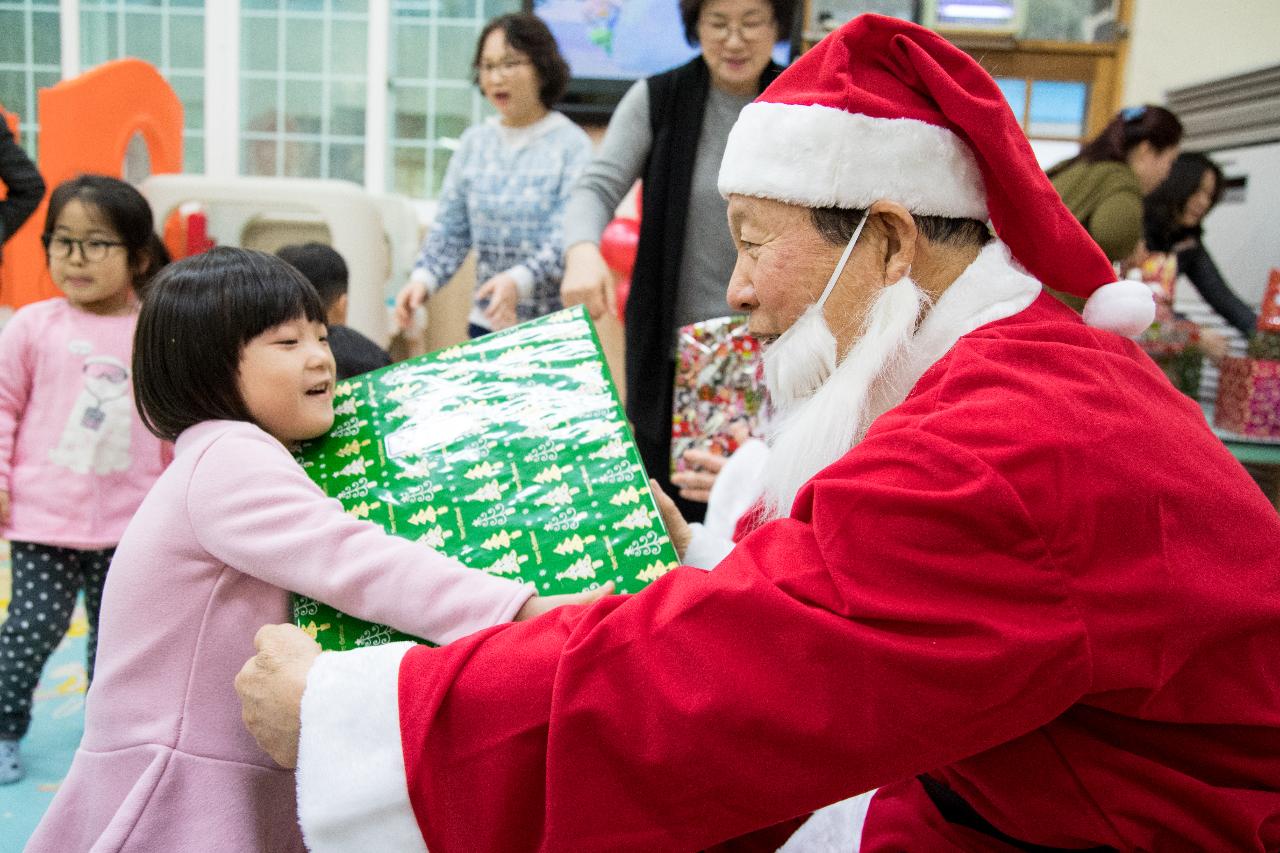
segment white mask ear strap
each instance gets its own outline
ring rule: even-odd
[[[868,210],[860,220],[844,250],[837,265],[816,305],[820,309],[825,303],[842,273],[869,215]]]

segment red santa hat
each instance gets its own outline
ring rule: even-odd
[[[1038,164],[1027,139],[994,81],[972,58],[929,29],[896,19],[866,14],[835,31],[788,68],[754,102],[745,107],[730,134],[719,176],[719,192],[768,198],[809,207],[865,208],[878,199],[895,200],[916,214],[988,220],[1019,264],[1044,285],[1087,299],[1083,318],[1089,325],[1132,336],[1149,326],[1155,314],[1151,290],[1140,282],[1118,281],[1107,257],[1067,209]]]

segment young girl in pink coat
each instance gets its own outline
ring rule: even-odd
[[[355,520],[308,479],[288,448],[324,433],[332,425],[335,366],[327,345],[323,306],[311,285],[283,261],[257,252],[223,248],[171,265],[153,284],[139,318],[134,360],[136,394],[143,419],[158,437],[176,440],[175,460],[149,493],[119,545],[105,592],[96,678],[87,699],[85,734],[69,774],[26,850],[31,851],[301,851],[303,844],[296,818],[294,773],[276,766],[243,728],[233,682],[260,626],[289,620],[289,589],[348,612],[442,644],[497,623],[534,616],[560,604],[592,600],[600,595],[535,597],[531,586],[468,569],[421,544],[388,535],[372,523]]]

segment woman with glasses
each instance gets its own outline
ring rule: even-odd
[[[737,254],[726,225],[727,203],[717,190],[717,177],[728,134],[739,113],[782,70],[770,59],[776,43],[790,32],[793,10],[791,0],[678,0],[687,42],[701,47],[701,53],[685,65],[636,83],[625,95],[611,119],[601,149],[574,190],[565,213],[565,276],[560,290],[564,305],[585,304],[595,318],[613,306],[612,277],[599,249],[600,236],[623,196],[639,177],[643,186],[640,236],[625,319],[627,410],[647,472],[668,492],[676,331],[680,326],[729,313],[724,294]],[[680,500],[679,506],[687,518],[701,519],[706,505]]]
[[[551,107],[563,94],[570,71],[545,23],[531,14],[509,14],[490,21],[480,34],[473,62],[475,81],[498,115],[467,130],[449,164],[439,202],[438,217],[396,302],[397,318],[403,329],[409,327],[414,311],[453,276],[473,247],[477,253],[476,291],[469,319],[469,336],[476,337],[560,308],[561,249],[560,226],[564,205],[574,181],[590,158],[591,144],[584,131]]]

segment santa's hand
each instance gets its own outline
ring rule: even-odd
[[[282,767],[291,768],[296,767],[300,725],[300,706],[309,670],[320,653],[320,647],[307,633],[292,625],[266,625],[259,630],[254,639],[256,655],[248,660],[235,679],[235,687],[242,703],[242,717],[246,727],[264,751]]]
[[[8,491],[4,490],[0,490],[0,525],[7,526],[10,520],[10,496]]]
[[[726,461],[726,457],[700,450],[690,450],[683,453],[681,458],[688,467],[684,470],[672,475],[671,482],[680,488],[679,495],[686,500],[708,502],[712,487]]]
[[[549,611],[561,606],[590,604],[615,591],[613,581],[609,581],[596,589],[577,593],[546,596],[531,596],[514,617],[512,621],[523,621],[535,618]]]
[[[655,480],[649,479],[650,487],[667,532],[679,559],[683,563],[687,549],[692,537],[692,530],[673,501],[659,486]]]

